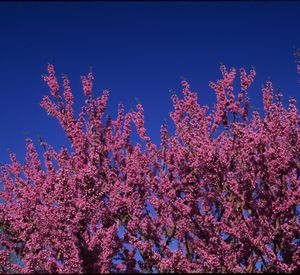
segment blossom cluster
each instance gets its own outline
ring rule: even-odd
[[[92,91],[93,73],[81,78],[86,101],[77,118],[73,108],[73,96],[67,76],[63,76],[63,91],[60,95],[53,65],[48,65],[48,75],[43,78],[49,86],[52,98],[46,95],[40,104],[49,114],[58,120],[70,142],[72,151],[63,147],[58,152],[45,142],[41,143],[45,149],[43,157],[39,156],[32,140],[26,139],[26,164],[21,164],[13,153],[10,157],[11,162],[1,167],[0,236],[0,273],[94,273],[125,272],[157,273],[164,272],[283,272],[300,271],[300,240],[299,221],[300,183],[300,117],[295,100],[290,100],[288,110],[284,107],[279,95],[274,96],[272,84],[269,80],[262,91],[264,115],[254,110],[250,115],[248,90],[254,80],[255,70],[247,74],[245,69],[240,69],[240,90],[236,97],[234,93],[234,83],[237,72],[233,67],[229,71],[221,64],[222,79],[208,85],[216,92],[217,103],[211,113],[197,102],[197,93],[192,91],[187,81],[181,81],[183,97],[172,95],[174,111],[169,114],[175,125],[175,133],[169,133],[167,123],[162,124],[160,146],[153,144],[144,125],[144,110],[140,103],[132,110],[126,113],[124,106],[120,104],[116,120],[104,118],[109,92],[105,90],[102,95],[94,99]],[[136,128],[141,143],[132,144],[132,127]]]

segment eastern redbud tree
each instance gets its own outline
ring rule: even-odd
[[[74,114],[73,97],[68,78],[64,75],[61,93],[53,65],[48,65],[48,74],[44,78],[51,91],[51,97],[45,96],[40,104],[49,114],[58,120],[70,142],[71,149],[63,148],[57,151],[45,142],[40,142],[45,150],[41,159],[32,140],[27,139],[25,164],[20,163],[14,154],[10,155],[11,162],[1,167],[0,240],[0,268],[2,273],[94,273],[127,272],[155,273],[166,272],[286,272],[299,271],[300,263],[299,205],[300,185],[300,117],[295,100],[291,99],[287,108],[283,106],[280,94],[274,92],[269,80],[262,89],[264,114],[250,110],[248,92],[256,74],[253,68],[248,75],[244,69],[240,69],[240,87],[235,94],[233,85],[236,78],[236,70],[221,65],[222,79],[208,85],[216,94],[217,103],[209,114],[207,106],[201,106],[197,101],[197,93],[191,91],[188,81],[182,81],[183,96],[172,95],[174,110],[169,114],[175,125],[174,134],[170,133],[165,122],[161,127],[161,146],[153,144],[144,127],[143,106],[137,103],[136,109],[125,113],[124,105],[119,105],[118,114],[115,120],[104,114],[108,98],[108,90],[95,99],[92,94],[93,74],[81,78],[86,101],[78,117]],[[135,145],[132,141],[133,129],[138,135],[141,141]]]

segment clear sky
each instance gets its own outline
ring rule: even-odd
[[[214,92],[207,86],[210,80],[214,81],[221,77],[219,69],[220,61],[229,67],[245,67],[247,71],[254,65],[257,72],[256,82],[248,92],[254,106],[261,107],[261,86],[269,77],[273,82],[275,89],[280,88],[284,95],[284,102],[288,101],[289,96],[294,96],[300,103],[300,86],[293,55],[294,47],[300,47],[300,2],[287,1],[277,2],[182,2],[67,2],[63,3],[41,2],[37,3],[7,2],[0,3],[0,88],[1,98],[0,119],[1,123],[0,146],[0,163],[6,162],[10,151],[16,152],[19,159],[24,159],[25,138],[30,137],[37,141],[37,135],[41,136],[56,148],[68,144],[56,119],[47,116],[39,104],[43,96],[50,93],[40,76],[45,73],[48,61],[55,65],[59,77],[63,72],[69,76],[75,97],[77,111],[84,100],[80,82],[80,75],[87,74],[92,66],[94,74],[94,94],[99,96],[106,87],[110,90],[108,112],[115,117],[118,103],[123,102],[127,110],[134,106],[136,96],[144,106],[145,112],[146,128],[155,143],[159,143],[160,125],[172,109],[169,90],[173,89],[180,94],[180,76],[186,77],[194,90],[198,92],[200,104],[212,107],[215,102]]]

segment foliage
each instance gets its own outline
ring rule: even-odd
[[[46,148],[41,161],[32,140],[28,139],[25,165],[18,162],[15,155],[11,154],[11,163],[1,167],[1,179],[4,189],[1,193],[0,214],[0,266],[3,273],[93,273],[126,272],[287,272],[299,270],[300,263],[299,234],[299,212],[300,130],[299,115],[295,100],[290,100],[288,109],[283,107],[280,94],[274,95],[271,81],[267,81],[263,91],[264,117],[254,110],[250,116],[248,90],[256,75],[253,68],[248,75],[244,69],[240,69],[240,91],[235,96],[233,85],[237,73],[234,68],[227,71],[225,65],[221,66],[222,79],[208,85],[216,92],[217,102],[212,112],[208,114],[208,107],[198,105],[196,92],[192,92],[187,81],[182,80],[183,98],[172,95],[174,110],[170,115],[176,127],[175,134],[169,133],[165,122],[161,128],[161,143],[159,147],[152,143],[144,127],[143,106],[138,102],[135,110],[125,113],[124,106],[120,104],[116,120],[103,117],[108,98],[108,90],[95,99],[92,95],[92,73],[81,79],[86,100],[78,119],[73,112],[73,96],[68,78],[63,75],[63,92],[61,96],[53,65],[48,65],[48,74],[44,78],[50,88],[52,98],[45,96],[40,104],[49,114],[58,120],[74,151],[63,148],[56,152],[47,142],[40,142]],[[135,144],[131,143],[132,121],[142,142]]]

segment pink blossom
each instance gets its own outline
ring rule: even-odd
[[[143,105],[137,104],[135,111],[125,112],[125,107],[120,103],[116,120],[108,116],[104,119],[109,93],[106,89],[101,96],[94,98],[92,94],[93,73],[82,79],[83,91],[87,99],[78,116],[74,112],[73,103],[74,99],[68,78],[63,76],[63,98],[60,94],[53,66],[48,65],[48,75],[43,78],[49,86],[52,97],[44,96],[41,105],[49,114],[57,119],[69,140],[72,150],[64,148],[55,151],[47,142],[40,142],[45,150],[41,159],[32,140],[26,139],[25,163],[20,162],[15,154],[10,154],[10,163],[1,166],[0,180],[2,184],[0,209],[0,264],[2,273],[39,273],[182,272],[235,272],[299,272],[300,261],[299,246],[299,217],[300,171],[300,116],[294,99],[290,100],[288,109],[284,108],[279,95],[273,95],[272,83],[268,81],[262,91],[264,115],[255,111],[249,114],[248,90],[256,75],[253,68],[247,76],[245,69],[240,69],[240,90],[235,94],[233,85],[237,72],[233,67],[228,71],[224,65],[220,67],[222,79],[208,84],[216,94],[216,103],[212,112],[208,113],[208,107],[199,105],[196,94],[187,81],[182,81],[182,96],[172,95],[174,110],[169,114],[175,125],[174,134],[169,130],[166,122],[162,125],[160,146],[153,144],[146,131]],[[132,143],[132,122],[141,143]],[[16,254],[18,258],[17,264],[11,260]]]

